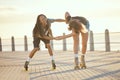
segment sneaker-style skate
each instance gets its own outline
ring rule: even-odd
[[[25,70],[28,71],[28,67],[29,63],[27,60],[24,65]]]
[[[52,62],[52,70],[56,69],[55,61],[53,59]]]
[[[86,69],[86,63],[85,65],[84,55],[82,55],[81,58],[80,68],[82,69]]]
[[[76,57],[74,61],[75,63],[75,67],[74,68],[75,70],[80,69],[78,65],[79,65],[78,57]]]

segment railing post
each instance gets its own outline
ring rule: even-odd
[[[67,38],[63,39],[63,51],[66,51],[67,50],[66,45],[66,39]],[[66,33],[63,33],[63,37],[65,34]]]
[[[25,34],[24,39],[24,47],[25,51],[28,51],[28,45],[27,40],[27,36]]]
[[[93,33],[94,32],[90,31],[90,38],[89,36],[90,44],[90,51],[94,51],[94,40]]]
[[[1,37],[0,40],[0,51],[2,51],[2,46]]]
[[[50,44],[53,51],[54,49],[53,44],[53,40],[50,40]]]
[[[81,43],[80,38],[79,40],[78,51],[80,51],[80,47]]]
[[[12,46],[11,44],[12,47],[12,51],[15,51],[15,44],[14,37],[12,36],[11,40]]]
[[[107,28],[105,31],[105,42],[106,52],[109,52],[110,50],[110,41],[109,34],[109,30]]]

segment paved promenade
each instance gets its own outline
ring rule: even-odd
[[[54,51],[55,55],[54,55],[55,57],[57,68],[56,70],[51,70],[51,64],[49,55],[47,51],[38,51],[33,58],[31,62],[29,67],[29,71],[25,71],[23,67],[26,59],[29,54],[29,52],[0,52],[0,80],[120,80],[120,53],[119,51],[113,52],[95,51],[93,52],[88,51],[85,58],[86,58],[87,69],[74,70],[74,60],[73,62],[74,56],[72,51]]]

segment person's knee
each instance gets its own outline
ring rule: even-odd
[[[46,44],[46,47],[49,48],[50,48],[50,44]]]

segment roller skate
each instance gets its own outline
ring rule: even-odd
[[[27,60],[24,65],[25,70],[28,71],[29,62]]]
[[[55,70],[56,68],[55,62],[56,61],[52,60],[52,70]]]
[[[76,70],[80,69],[78,65],[79,64],[78,57],[76,57],[74,61],[75,63],[75,65],[74,69]]]
[[[80,68],[82,69],[86,69],[86,63],[85,65],[84,55],[82,55],[81,58]]]

